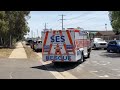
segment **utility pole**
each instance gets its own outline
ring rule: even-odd
[[[46,22],[45,24],[45,31],[46,29]]]
[[[33,31],[31,29],[31,36],[33,39]]]
[[[63,17],[61,18],[63,19],[59,19],[62,20],[62,31],[63,29],[63,20],[66,20],[64,19],[63,18],[64,16],[66,15],[61,14],[63,15],[59,15]]]
[[[107,32],[107,24],[105,24],[105,28]]]
[[[39,38],[38,30],[37,28],[37,35]]]
[[[49,23],[45,23],[45,27],[44,25],[45,29],[44,31],[47,30],[47,24]]]
[[[35,31],[34,33],[34,39],[35,37]]]

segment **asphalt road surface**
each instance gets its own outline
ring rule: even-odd
[[[34,59],[2,59],[1,57],[0,62],[0,79],[120,79],[120,54],[112,53],[107,53],[106,50],[92,50],[91,55],[91,57],[81,64],[75,63],[61,63],[60,65],[56,66],[54,66],[54,64],[50,62],[43,62],[42,59],[38,60]],[[41,55],[40,51],[39,53],[35,53],[40,56]]]
[[[55,77],[50,73],[44,70],[40,69],[33,68],[35,67],[33,66],[37,66],[39,65],[40,67],[41,63],[40,62],[36,60],[24,59],[0,59],[0,79],[55,79]],[[46,67],[41,67],[44,68]]]
[[[67,63],[61,64],[63,63],[59,64],[61,65],[55,66],[51,63],[50,63],[46,65],[45,66],[49,68],[54,68],[54,70],[59,72],[60,73],[64,74],[63,77],[65,74],[67,79],[67,75],[68,74],[64,73],[65,72],[69,73],[68,77],[70,78],[70,74],[71,75],[75,77],[73,79],[77,78],[75,79],[120,79],[120,54],[114,53],[109,53],[105,51],[107,50],[92,50],[91,55],[91,57],[81,64],[75,63]]]

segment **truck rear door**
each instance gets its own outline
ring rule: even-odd
[[[55,31],[50,31],[42,32],[43,50],[42,48],[43,61],[47,61],[51,60],[56,62],[57,61],[61,61],[59,62],[64,61],[62,62],[67,61],[71,61],[75,59],[74,43],[74,34],[76,34],[72,31],[67,30],[65,31],[59,30],[57,31],[53,30]]]

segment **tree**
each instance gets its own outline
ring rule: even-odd
[[[0,11],[0,42],[1,44],[5,44],[5,40],[3,40],[4,38],[2,37],[6,37],[8,32],[8,20],[7,22],[4,18],[6,17],[5,12],[6,11]]]
[[[17,41],[21,40],[24,36],[25,34],[26,36],[27,32],[29,32],[29,28],[27,24],[27,20],[25,20],[30,18],[29,15],[30,11],[0,11],[0,36],[4,42],[4,46],[10,46],[10,40],[12,43],[13,44]],[[11,36],[11,41],[10,39]]]
[[[116,34],[116,35],[120,34],[120,11],[109,11],[109,16],[113,30]]]

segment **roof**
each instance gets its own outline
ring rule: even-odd
[[[112,31],[99,31],[95,34],[98,35],[102,35],[106,36],[110,35],[114,35],[116,34]]]

